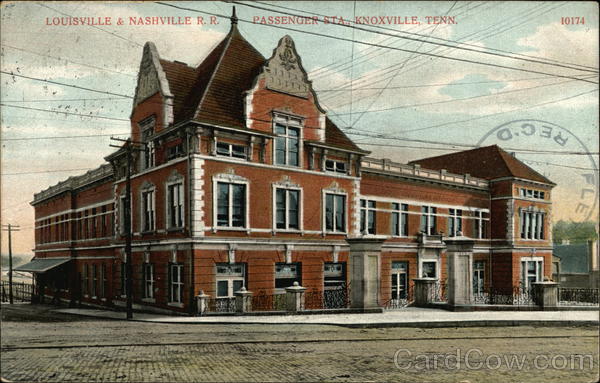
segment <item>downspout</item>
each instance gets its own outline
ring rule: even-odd
[[[195,310],[194,304],[195,300],[195,281],[194,268],[195,270],[194,261],[194,249],[191,224],[192,222],[191,218],[192,198],[192,188],[193,184],[191,167],[192,163],[191,154],[192,152],[190,142],[190,132],[186,128],[187,161],[187,176],[188,196],[186,205],[188,205],[188,209],[186,209],[186,216],[188,235],[190,239],[190,247],[188,251],[190,268],[189,274],[190,278],[189,299],[188,310],[189,314],[193,314]]]

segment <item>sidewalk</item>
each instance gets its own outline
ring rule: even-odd
[[[497,326],[570,326],[599,325],[599,311],[502,311],[452,312],[439,309],[415,308],[410,307],[403,309],[371,314],[333,314],[311,315],[235,316],[209,316],[201,317],[171,316],[141,313],[134,313],[133,320],[143,322],[183,324],[312,324],[319,325],[334,325],[348,327],[474,327]],[[118,320],[125,320],[125,313],[107,310],[85,309],[58,309],[54,312]]]

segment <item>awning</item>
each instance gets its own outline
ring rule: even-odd
[[[69,261],[71,258],[59,257],[61,258],[46,258],[34,259],[30,262],[23,265],[17,267],[12,270],[17,271],[37,273],[42,273],[46,272],[51,269],[59,266]]]

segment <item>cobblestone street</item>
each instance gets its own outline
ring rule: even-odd
[[[18,305],[14,307],[2,305],[2,377],[11,381],[76,382],[84,381],[105,382],[194,382],[203,381],[234,382],[251,381],[264,382],[317,381],[476,382],[591,382],[598,380],[598,329],[591,327],[515,327],[422,329],[412,328],[355,329],[322,325],[189,325],[149,323],[88,319],[53,313],[50,306]],[[460,352],[458,365],[453,359],[448,364],[439,358],[437,365],[424,363],[422,358],[456,354]],[[571,363],[571,355],[593,354],[593,367],[587,360],[581,365]],[[507,362],[514,355],[526,361],[522,368],[509,367]],[[546,357],[536,368],[534,361],[540,354]],[[465,354],[471,350],[469,364],[465,365]]]

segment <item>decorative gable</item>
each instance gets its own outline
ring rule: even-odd
[[[304,98],[308,98],[311,90],[311,83],[307,80],[307,75],[301,65],[301,60],[296,51],[294,43],[290,36],[286,35],[279,42],[272,56],[265,65],[263,74],[266,81],[266,88],[272,90]]]
[[[143,54],[140,66],[134,100],[134,108],[149,97],[158,92],[163,96],[165,105],[163,125],[166,126],[173,122],[173,96],[170,90],[166,75],[162,67],[156,47],[152,42],[147,42],[144,46]]]

